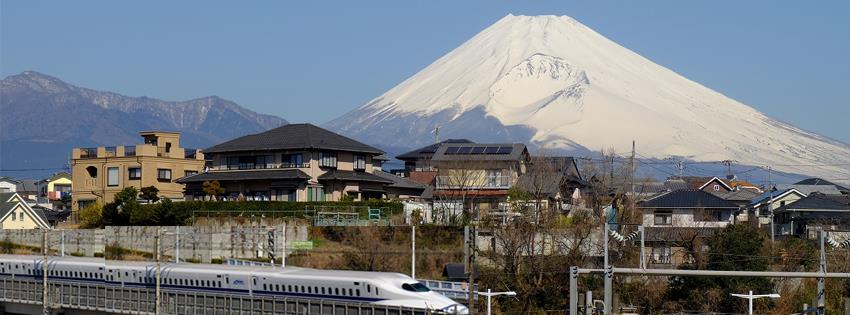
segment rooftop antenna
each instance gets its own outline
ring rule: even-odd
[[[675,164],[679,178],[683,178],[683,175],[685,166],[684,162],[680,159],[676,161]]]
[[[732,160],[725,160],[720,162],[722,163],[722,164],[727,166],[727,168],[726,179],[732,181],[730,180],[734,180],[737,178],[735,174],[733,173],[731,168],[734,161]]]
[[[434,131],[435,135],[435,143],[439,143],[440,142],[439,139],[439,128],[441,127],[437,126]]]

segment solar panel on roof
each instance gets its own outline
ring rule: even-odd
[[[499,148],[500,147],[486,147],[484,151],[485,154],[496,154]]]
[[[482,154],[484,152],[485,148],[486,147],[473,147],[470,153],[471,154]]]
[[[457,154],[459,147],[448,147],[445,152],[445,154],[450,155]]]
[[[457,154],[469,154],[472,148],[470,147],[459,147]]]
[[[514,147],[506,146],[501,146],[500,148],[499,146],[497,153],[495,154],[509,154],[512,152],[513,148]]]

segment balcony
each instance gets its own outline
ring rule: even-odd
[[[98,156],[97,152],[97,148],[81,148],[80,151],[80,158],[82,159],[86,159],[97,158]]]
[[[136,147],[134,146],[124,146],[125,157],[126,156],[136,156]]]
[[[308,168],[310,167],[309,163],[281,163],[280,166],[280,168]]]
[[[513,180],[511,176],[436,176],[436,185],[437,189],[509,189],[512,185]]]

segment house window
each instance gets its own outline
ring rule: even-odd
[[[11,213],[11,221],[15,221],[16,220],[17,212],[13,211]]]
[[[296,201],[296,190],[292,189],[279,189],[277,190],[276,191],[276,200],[279,201]]]
[[[334,152],[319,152],[319,166],[322,167],[330,167],[334,168],[337,167],[337,154]]]
[[[87,168],[86,166],[86,170],[90,178],[97,178],[97,174],[98,172],[96,167],[92,166],[88,166]]]
[[[671,264],[672,252],[670,247],[652,247],[652,262],[656,264]]]
[[[656,211],[654,214],[654,225],[672,225],[672,212],[670,211]]]
[[[720,186],[719,184],[715,184],[714,186],[713,184],[713,189],[714,191],[718,191],[720,190]]]
[[[286,154],[282,156],[283,169],[284,168],[298,168],[302,167],[303,163],[303,155],[301,154]]]
[[[107,186],[118,186],[119,182],[119,168],[117,167],[108,167],[107,170]]]
[[[260,169],[273,168],[274,160],[274,156],[270,155],[264,155],[262,156],[256,156],[255,158],[254,165],[255,163],[255,168]]]
[[[188,177],[189,176],[197,175],[198,173],[198,171],[191,170],[187,170],[185,171],[184,172],[184,176]]]
[[[366,156],[361,154],[355,154],[354,157],[354,167],[352,167],[356,170],[365,170],[366,160]]]
[[[24,221],[25,217],[25,215],[24,211],[21,211],[19,215],[19,221]]]
[[[172,174],[170,169],[157,169],[157,179],[163,181],[170,181],[172,177]]]
[[[128,171],[128,179],[133,180],[137,180],[141,179],[142,173],[142,172],[141,168],[136,167],[134,168],[129,168]]]
[[[485,183],[486,187],[503,187],[508,185],[503,178],[501,169],[492,169],[490,170],[486,170],[486,174]]]
[[[325,195],[324,188],[322,187],[308,187],[308,200],[306,201],[325,201]]]

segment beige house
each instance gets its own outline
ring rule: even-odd
[[[391,180],[374,175],[374,171],[379,170],[382,160],[375,158],[383,154],[381,150],[310,124],[290,124],[261,133],[244,136],[203,150],[212,164],[206,172],[181,178],[177,182],[186,184],[186,199],[204,199],[209,197],[203,190],[203,183],[217,181],[225,191],[216,197],[220,200],[299,201],[337,201],[346,196],[356,200],[386,197],[386,186],[392,184]]]
[[[180,143],[180,134],[175,132],[146,131],[140,133],[145,142],[139,145],[90,148],[74,148],[72,152],[72,177],[73,183],[72,210],[76,211],[94,202],[102,203],[111,201],[114,195],[126,187],[140,187],[154,186],[158,188],[160,197],[172,199],[182,199],[184,194],[184,186],[174,180],[202,172],[204,167],[204,155],[198,150],[181,148]]]
[[[0,226],[3,229],[48,229],[50,226],[43,212],[32,208],[27,203],[21,196],[14,192],[0,193]]]

